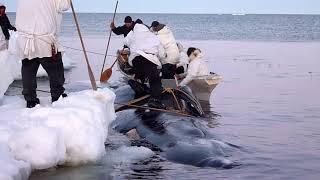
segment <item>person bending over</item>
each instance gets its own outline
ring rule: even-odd
[[[157,21],[153,21],[151,25],[151,31],[155,33],[158,37],[165,50],[166,56],[165,58],[161,59],[162,67],[162,78],[165,79],[174,79],[174,77],[176,73],[177,65],[179,63],[180,53],[177,43],[172,32],[169,27],[163,24],[161,24]]]
[[[133,31],[131,31],[125,39],[125,45],[129,47],[131,52],[129,59],[129,64],[133,67],[135,75],[135,79],[141,80],[143,84],[147,78],[149,81],[151,94],[151,98],[148,103],[149,107],[160,108],[164,108],[161,102],[162,82],[161,84],[160,70],[161,64],[159,59],[165,57],[164,49],[161,44],[157,36],[150,32],[147,26],[146,26],[140,22],[136,22]]]

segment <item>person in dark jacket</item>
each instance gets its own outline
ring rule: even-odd
[[[125,38],[129,33],[132,29],[133,31],[134,26],[134,22],[133,22],[131,17],[130,16],[126,16],[124,22],[125,24],[122,26],[116,27],[114,22],[113,21],[110,25],[111,30],[117,35],[124,35]]]
[[[9,40],[10,39],[10,35],[9,30],[13,30],[16,31],[16,28],[13,26],[11,24],[5,12],[6,11],[6,7],[2,4],[0,4],[0,25],[6,40]]]

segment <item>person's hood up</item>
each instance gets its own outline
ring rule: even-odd
[[[171,32],[167,26],[163,26],[162,28],[161,26],[161,29],[155,32],[160,35],[160,34],[165,35],[166,34],[170,34]]]
[[[196,59],[200,59],[204,56],[203,55],[199,49],[197,49],[190,54],[192,55],[189,55],[189,62],[190,62]]]
[[[148,26],[147,28],[144,24],[136,24],[133,30],[135,32],[149,32]]]

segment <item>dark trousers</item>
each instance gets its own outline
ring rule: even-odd
[[[142,56],[137,56],[137,57],[132,60],[134,61],[132,61],[136,79],[140,79],[143,83],[147,77],[148,81],[149,80],[151,95],[152,98],[160,100],[161,97],[162,87],[161,79],[160,74],[160,70],[157,69],[157,65],[151,62]]]
[[[36,76],[38,69],[40,65],[44,68],[48,75],[50,84],[50,89],[51,97],[53,98],[60,97],[63,92],[64,94],[64,89],[63,85],[65,81],[64,74],[64,70],[61,53],[59,52],[57,55],[56,61],[55,59],[54,61],[52,57],[36,58],[32,59],[31,60],[27,59],[22,60],[22,75],[23,89],[22,94],[23,94],[26,101],[35,101],[37,97],[36,91],[37,87],[37,83]]]
[[[162,67],[162,78],[165,79],[174,79],[174,77],[176,73],[176,65],[171,64],[167,63],[168,64],[163,64]]]

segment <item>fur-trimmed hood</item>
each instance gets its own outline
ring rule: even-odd
[[[199,49],[197,49],[191,53],[189,57],[189,60],[190,62],[198,58],[202,58],[203,56],[203,55]]]

